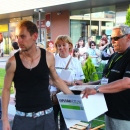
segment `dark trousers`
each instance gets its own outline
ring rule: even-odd
[[[27,117],[15,115],[14,119],[13,124],[12,130],[55,130],[55,127],[54,114],[52,111],[50,114],[48,114],[38,117],[35,118],[31,117]]]
[[[58,125],[58,113],[60,116],[60,130],[70,130],[68,129],[67,128],[67,127],[64,120],[61,110],[59,104],[57,105],[53,105],[54,114],[54,118],[56,123],[56,130],[59,130]]]

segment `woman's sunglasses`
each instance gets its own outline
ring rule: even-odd
[[[125,35],[115,37],[111,37],[111,40],[117,41],[121,38],[122,38],[128,34],[123,34]]]

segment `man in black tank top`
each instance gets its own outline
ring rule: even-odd
[[[16,36],[18,44],[20,48],[20,51],[19,51],[7,61],[6,66],[6,73],[3,91],[2,94],[2,112],[3,130],[11,130],[8,120],[8,112],[7,114],[10,94],[10,87],[13,80],[14,84],[14,85],[16,89],[16,115],[15,115],[12,129],[15,130],[55,130],[55,124],[53,115],[53,111],[52,104],[50,98],[50,94],[48,89],[49,83],[49,76],[51,77],[52,81],[53,84],[66,94],[72,94],[72,93],[66,85],[58,76],[55,70],[54,63],[55,63],[53,54],[44,50],[45,49],[38,48],[36,45],[36,41],[38,37],[38,30],[36,26],[33,22],[25,20],[19,23],[16,28]]]

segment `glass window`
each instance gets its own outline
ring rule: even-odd
[[[115,6],[103,6],[105,7],[100,7],[92,8],[91,11],[92,11],[90,14],[90,9],[86,9],[80,10],[71,11],[70,22],[70,34],[73,42],[75,45],[80,37],[81,37],[87,42],[88,37],[93,36],[93,40],[96,40],[96,37],[98,37],[105,33],[110,36],[112,28],[115,24]]]

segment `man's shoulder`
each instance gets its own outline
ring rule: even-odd
[[[46,60],[48,61],[54,59],[54,57],[53,53],[49,52],[50,51],[46,51]]]
[[[14,56],[13,56],[9,58],[6,63],[5,69],[7,70],[9,68],[13,71],[15,71],[16,65],[16,61]]]

